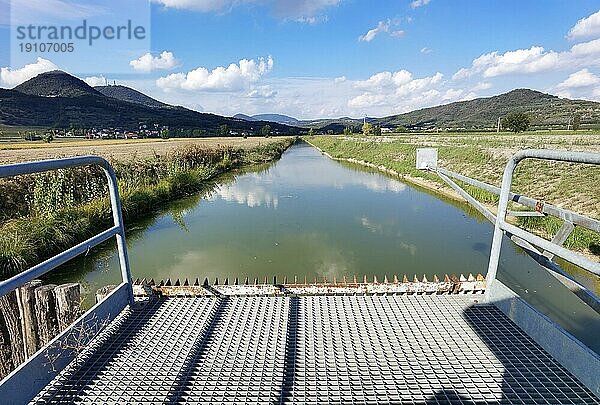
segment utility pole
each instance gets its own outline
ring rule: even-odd
[[[497,133],[501,132],[500,131],[501,125],[501,117],[498,117],[497,126]]]

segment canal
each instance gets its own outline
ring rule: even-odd
[[[343,278],[383,277],[422,276],[486,273],[493,226],[466,205],[448,201],[383,174],[357,166],[333,161],[306,143],[298,143],[289,149],[278,162],[225,176],[207,192],[178,201],[149,219],[130,225],[127,236],[133,278],[211,280],[257,278],[262,281],[273,277],[304,280]],[[506,240],[498,276],[527,300],[599,352],[600,317],[571,294],[511,242]],[[57,270],[48,278],[54,282],[78,281],[84,286],[87,306],[93,302],[93,294],[100,286],[119,283],[120,275],[114,240]],[[596,289],[597,280],[583,278],[583,282]]]

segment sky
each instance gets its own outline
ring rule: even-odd
[[[219,115],[279,113],[302,119],[393,115],[425,107],[498,94],[517,88],[530,88],[564,97],[600,100],[600,2],[596,0],[510,0],[496,1],[462,0],[154,0],[105,0],[89,2],[78,0],[0,0],[0,87],[11,88],[41,72],[58,69],[74,74],[92,85],[114,83],[131,86],[161,101]],[[17,26],[46,21],[76,26],[84,20],[99,26],[116,25],[129,19],[144,26],[148,34],[144,41],[97,41],[92,45],[76,43],[77,52],[19,52],[19,41],[15,38]]]

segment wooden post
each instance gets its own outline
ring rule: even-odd
[[[117,286],[118,285],[108,285],[98,289],[95,295],[96,303],[98,303],[105,299]]]
[[[69,284],[65,284],[55,287],[54,291],[56,300],[57,317],[58,321],[59,331],[61,332],[73,323],[80,315],[80,304],[81,300],[80,285],[77,283],[71,283]]]
[[[37,319],[38,327],[38,333],[40,346],[44,346],[49,342],[57,335],[59,331],[56,308],[56,301],[54,291],[55,285],[45,285],[35,289],[35,315]]]
[[[12,355],[11,341],[9,332],[3,315],[3,311],[0,310],[0,379],[4,378],[7,375],[15,368],[13,364]]]
[[[12,363],[15,367],[20,364],[25,360],[23,339],[16,294],[14,290],[8,294],[0,297],[0,309],[4,322],[3,328],[8,337],[11,353]]]
[[[42,285],[41,280],[34,280],[26,284],[16,290],[17,302],[19,307],[19,311],[21,319],[22,334],[23,338],[25,358],[27,358],[35,353],[40,347],[38,338],[37,325],[34,312],[35,298],[34,290]]]

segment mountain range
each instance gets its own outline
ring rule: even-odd
[[[299,126],[302,122],[297,119],[286,115],[278,114],[259,114],[250,116],[243,114],[237,114],[232,118],[240,119],[248,121],[269,121],[287,125],[295,126]]]
[[[421,109],[406,113],[379,118],[367,117],[366,121],[382,127],[393,128],[403,127],[408,129],[421,130],[438,128],[457,129],[491,129],[496,127],[498,119],[513,111],[525,112],[530,116],[532,128],[566,128],[568,124],[576,113],[580,114],[582,124],[587,127],[594,126],[600,126],[600,103],[586,100],[574,100],[563,98],[529,89],[516,89],[509,92],[495,96],[451,103],[433,107]],[[341,132],[347,127],[359,132],[364,120],[345,117],[334,119],[296,120],[291,117],[283,116],[289,124],[307,128],[313,128],[323,132],[332,131],[336,133]],[[263,115],[249,117],[239,113],[234,117],[250,120],[256,117],[277,117],[277,115]]]
[[[197,112],[178,106],[166,104],[129,87],[119,85],[90,87],[87,83],[62,71],[54,71],[41,74],[11,89],[0,89],[0,125],[64,128],[72,127],[87,128],[93,127],[102,128],[117,127],[136,130],[141,123],[168,126],[183,133],[199,132],[204,135],[215,135],[223,125],[234,131],[258,134],[261,128],[268,123],[275,132],[282,134],[299,134],[312,127],[318,131],[340,133],[346,126],[359,131],[364,120],[345,117],[336,119],[302,120],[279,114],[237,115],[229,117]],[[565,128],[576,112],[580,116],[583,127],[600,127],[600,103],[586,100],[572,100],[528,89],[517,89],[500,95],[447,104],[380,118],[367,118],[368,122],[388,128],[404,128],[417,130],[438,128],[461,129],[494,129],[499,118],[513,111],[526,112],[530,117],[533,128]]]
[[[229,130],[258,134],[263,125],[270,124],[273,131],[282,134],[298,134],[298,128],[270,122],[258,121],[251,122],[217,115],[197,112],[181,107],[167,105],[151,98],[135,90],[121,86],[104,86],[93,88],[83,81],[62,71],[53,71],[41,74],[11,89],[0,89],[0,124],[14,126],[65,128],[73,127],[84,128],[120,128],[135,130],[140,124],[168,126],[175,131],[182,131],[200,130],[202,135],[216,135],[222,126],[226,124]]]

